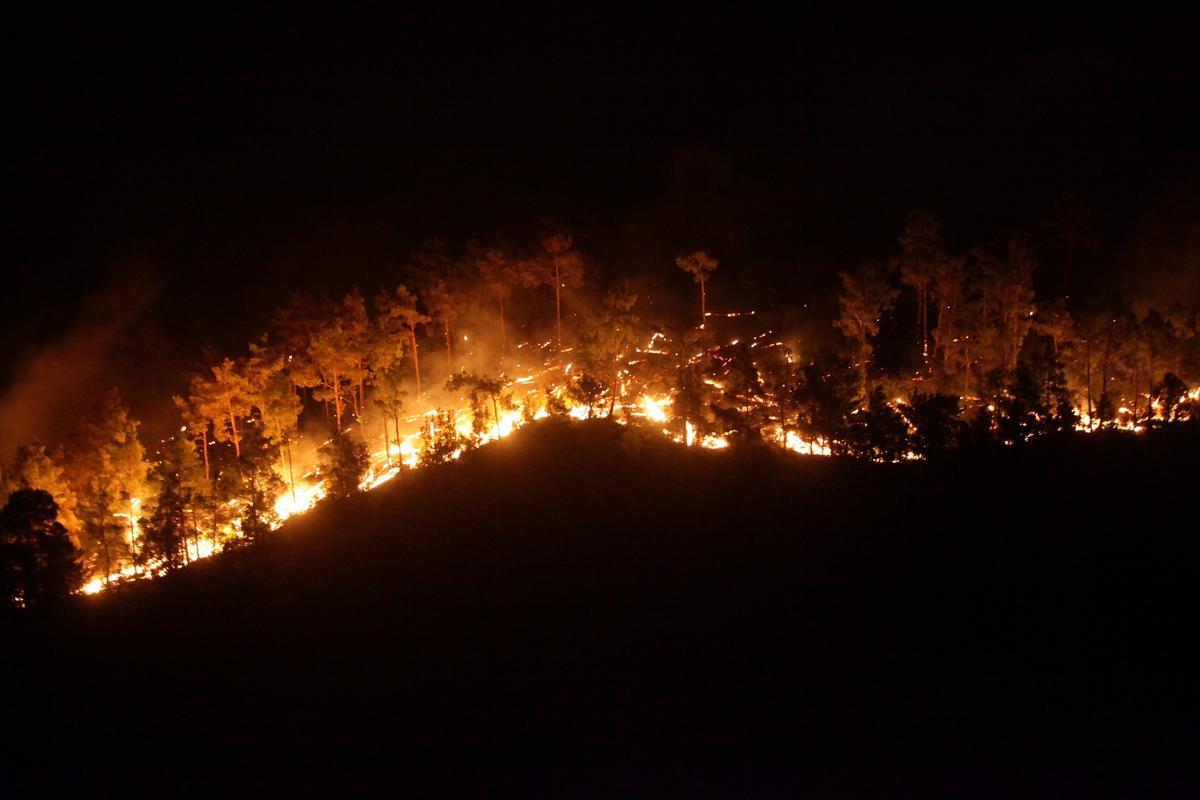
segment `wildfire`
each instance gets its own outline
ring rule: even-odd
[[[464,406],[448,410],[456,435],[477,445],[502,440],[529,422],[550,417],[552,395],[560,413],[574,420],[585,420],[600,414],[624,425],[636,420],[652,423],[664,436],[686,446],[718,450],[730,447],[728,435],[701,432],[692,419],[676,420],[674,393],[642,393],[629,403],[619,401],[628,393],[630,370],[644,355],[670,355],[667,337],[656,332],[645,347],[634,349],[620,374],[618,396],[595,406],[571,400],[562,388],[580,374],[573,361],[560,366],[549,361],[538,371],[508,380],[504,388],[508,394],[504,406],[493,405],[484,419],[476,407]],[[368,492],[394,479],[403,471],[420,467],[427,439],[432,441],[447,410],[429,407],[404,419],[410,430],[395,441],[381,442],[370,454],[370,464],[358,488]],[[324,481],[319,473],[301,479],[278,497],[273,506],[280,523],[313,508],[327,494]],[[787,450],[807,456],[832,456],[830,441],[805,438],[775,420],[760,430],[763,439]],[[162,565],[126,566],[105,578],[95,577],[82,587],[83,594],[97,594],[110,584],[158,573]],[[1135,432],[1143,430],[1129,405],[1121,405],[1108,426]],[[197,540],[188,550],[188,561],[206,558],[219,551],[218,543]],[[1101,421],[1079,408],[1077,430],[1088,432],[1101,428]],[[119,514],[126,522],[131,543],[137,536],[136,516],[140,500],[134,499],[130,514]],[[1151,408],[1156,419],[1163,419],[1162,402],[1145,396],[1137,405]],[[704,375],[703,382],[714,391],[725,391],[730,381]],[[766,331],[752,338],[750,348],[779,346],[779,341],[764,342],[771,331]],[[1179,397],[1178,403],[1200,401],[1200,386]],[[221,532],[228,539],[242,535],[234,524]],[[897,411],[907,405],[902,397],[896,397],[888,403]],[[448,458],[458,458],[465,448],[459,446]],[[964,404],[979,403],[979,398],[963,397]],[[692,364],[704,356],[703,352],[686,359]],[[720,316],[753,316],[754,311]],[[360,435],[352,425],[345,435]],[[547,341],[536,348],[544,351],[551,345]],[[919,458],[911,452],[904,455],[905,460]],[[735,346],[742,340],[734,339],[728,345]],[[765,398],[750,402],[766,404]]]
[[[664,406],[668,406],[671,402],[670,398],[653,398],[648,395],[642,396],[641,406],[645,414],[646,418],[658,423],[666,423],[668,420],[668,416]]]
[[[276,500],[274,507],[276,513],[281,520],[285,520],[297,514],[302,513],[312,508],[325,494],[323,483],[319,481],[315,483],[303,484],[296,487],[295,492],[290,489]]]

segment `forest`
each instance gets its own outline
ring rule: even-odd
[[[355,287],[337,299],[294,293],[274,312],[272,325],[239,353],[213,355],[189,377],[187,393],[173,398],[180,415],[177,435],[148,443],[117,388],[106,393],[63,440],[22,445],[0,475],[0,593],[10,606],[35,606],[174,571],[221,551],[266,538],[290,516],[373,488],[409,470],[446,462],[543,417],[602,418],[660,434],[684,445],[734,451],[775,446],[806,456],[833,456],[883,463],[945,459],[1023,445],[1037,438],[1081,436],[1112,429],[1129,435],[1200,422],[1200,316],[1192,307],[1144,308],[1120,297],[1095,297],[1071,269],[1088,234],[1079,219],[1060,219],[1055,249],[1028,235],[1013,235],[990,247],[950,248],[935,216],[915,210],[906,217],[892,252],[840,274],[837,295],[803,299],[833,322],[825,336],[795,331],[778,309],[730,308],[723,302],[718,254],[697,249],[662,267],[694,288],[694,307],[667,311],[634,280],[613,277],[569,229],[549,228],[515,249],[427,240],[397,272],[393,283],[367,298]]]

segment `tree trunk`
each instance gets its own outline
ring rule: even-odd
[[[398,413],[393,413],[393,421],[396,434],[396,441],[398,450],[397,459],[397,465],[399,469],[403,470],[403,456],[400,451],[401,447],[401,443],[399,419]]]
[[[1153,406],[1152,408],[1154,389],[1154,354],[1152,346],[1148,351],[1148,394],[1146,414],[1148,420],[1153,417]]]
[[[134,503],[134,499],[131,494],[129,505],[130,539],[130,556],[133,563],[135,575],[140,575],[140,567],[138,563],[136,537],[136,521]]]
[[[361,402],[356,402],[354,410],[355,416],[360,428],[360,437],[365,445],[368,441],[365,429],[364,411],[364,407]]]
[[[195,508],[193,506],[192,513],[193,543],[196,555],[196,560],[200,560],[199,544],[200,532],[199,530],[197,516]]]
[[[383,436],[385,460],[385,465],[390,468],[391,464],[390,448],[390,444],[388,426],[388,420],[385,414],[382,421],[383,423]]]
[[[228,412],[231,424],[231,429],[234,445],[235,443],[235,455],[240,459],[240,444],[237,431],[236,420],[232,406],[231,398],[227,396],[227,404]]]
[[[203,435],[201,438],[202,444],[202,448],[205,470],[205,476],[206,482],[211,482],[209,457],[207,439],[207,430],[205,430]]]
[[[452,351],[450,325],[447,319],[444,323],[444,329],[447,352],[448,364],[448,374],[452,379],[454,372],[454,365]]]
[[[507,350],[506,337],[506,329],[504,311],[504,297],[498,293],[499,307],[499,317],[501,336],[501,355],[506,354]]]
[[[105,526],[106,523],[103,519],[100,524],[100,539],[105,565],[104,583],[106,587],[110,585],[111,565],[111,558]]]
[[[1086,360],[1085,371],[1087,387],[1087,400],[1089,423],[1090,427],[1094,413],[1093,409],[1092,398],[1091,369],[1091,343],[1090,336],[1085,340],[1086,344],[1085,357]]]
[[[358,407],[355,413],[361,416],[361,412],[365,407],[364,382],[365,384],[364,368],[362,363],[360,360],[358,367]]]
[[[332,380],[331,385],[334,395],[333,402],[338,436],[342,435],[342,404],[340,388],[340,376],[335,373]]]
[[[922,349],[923,357],[928,368],[928,291],[927,282],[922,282],[920,289],[920,311],[922,326]]]
[[[553,259],[555,288],[556,308],[556,349],[561,350],[562,341],[561,332],[561,283],[560,276],[558,259],[556,255]]]
[[[415,328],[410,330],[410,338],[413,351],[414,371],[418,399],[422,397],[421,384],[421,380],[419,362],[418,346],[415,334]]]
[[[944,365],[948,362],[949,358],[948,354],[949,346],[953,339],[953,334],[952,330],[953,320],[948,308],[943,309],[939,304],[939,314],[934,336],[934,354],[935,360],[940,350]]]
[[[614,372],[612,383],[612,387],[610,399],[610,403],[607,418],[611,419],[615,411],[615,406],[617,398],[619,383],[619,379],[616,373]]]
[[[862,333],[862,339],[860,353],[860,384],[863,407],[867,407],[869,398],[868,389],[869,376],[868,371],[868,359],[865,329]]]
[[[1139,370],[1136,365],[1133,370],[1132,385],[1132,409],[1135,422],[1136,420],[1138,404]]]
[[[294,507],[296,502],[292,456],[290,446],[290,436],[285,439],[285,452],[287,463],[291,495],[293,502]]]
[[[1106,337],[1104,352],[1102,359],[1101,372],[1102,379],[1101,398],[1107,395],[1108,369],[1112,331],[1110,322],[1108,333]],[[1110,399],[1110,407],[1111,405],[1111,397]]]
[[[1054,411],[1051,400],[1050,381],[1050,370],[1047,368],[1045,375],[1044,383],[1045,397],[1045,406],[1047,414],[1047,418],[1054,416],[1053,411]]]
[[[706,311],[706,281],[702,275],[699,282],[700,283],[701,305],[701,329],[706,325],[707,312]]]

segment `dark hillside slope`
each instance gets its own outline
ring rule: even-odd
[[[952,792],[1187,790],[1200,707],[1191,648],[1196,618],[1196,430],[1155,437],[1088,437],[942,463],[882,466],[769,452],[696,452],[605,423],[545,422],[445,467],[410,474],[368,495],[297,518],[267,542],[219,557],[165,579],[96,598],[54,617],[6,620],[9,778],[27,778],[31,764],[52,763],[39,777],[125,794],[190,786],[268,794],[288,788],[434,785],[555,795],[787,795],[803,789],[840,797],[851,780],[922,794],[939,787]]]

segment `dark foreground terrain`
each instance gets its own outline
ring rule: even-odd
[[[1089,437],[948,462],[890,467],[772,453],[694,452],[609,425],[545,423],[449,466],[411,474],[376,492],[296,520],[268,542],[56,614],[5,619],[3,783],[101,796],[358,793],[380,785],[392,795],[659,796],[1185,796],[1196,791],[1200,698],[1196,660],[1198,439],[1194,430],[1161,437]]]

